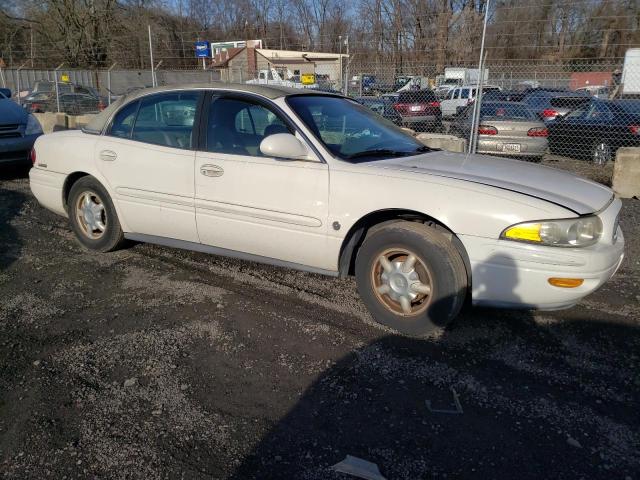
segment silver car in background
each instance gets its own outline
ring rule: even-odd
[[[546,153],[548,146],[548,132],[546,126],[533,111],[528,108],[526,104],[513,102],[482,102],[478,130],[477,153],[522,158],[531,161],[540,161],[542,156]],[[468,139],[470,135],[473,112],[473,105],[469,105],[450,126],[450,133],[457,136]]]

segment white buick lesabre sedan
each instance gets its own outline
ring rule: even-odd
[[[606,187],[562,171],[498,158],[432,151],[405,132],[354,101],[339,96],[312,91],[252,85],[210,84],[166,87],[136,91],[120,99],[100,114],[83,130],[60,132],[40,137],[34,148],[30,178],[32,192],[43,206],[69,218],[71,226],[82,246],[100,252],[112,251],[129,239],[267,263],[336,276],[354,274],[361,297],[377,321],[409,335],[421,335],[443,326],[456,316],[467,297],[475,304],[525,308],[556,309],[571,306],[610,279],[622,261],[624,239],[617,220],[622,203]]]

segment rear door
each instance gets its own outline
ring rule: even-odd
[[[124,221],[130,232],[195,242],[198,238],[195,222],[194,195],[194,184],[195,136],[194,123],[201,93],[196,91],[180,91],[163,93],[147,96],[126,105],[116,114],[107,134],[100,137],[96,145],[95,156],[98,168],[108,182]]]
[[[452,116],[456,114],[457,104],[459,100],[460,94],[460,88],[453,88],[447,97],[447,99],[441,102],[442,116]]]
[[[585,141],[584,134],[584,126],[587,114],[590,108],[588,104],[580,107],[570,112],[563,117],[558,118],[548,123],[549,137],[550,146],[553,153],[567,154],[570,155],[580,152]]]
[[[255,96],[215,93],[207,101],[207,123],[201,144],[196,156],[195,197],[197,227],[201,243],[233,251],[324,269],[333,267],[326,256],[329,176],[328,166],[318,158],[311,160],[284,160],[262,155],[259,147],[262,140],[269,135],[280,133],[295,133],[295,127],[272,104]]]

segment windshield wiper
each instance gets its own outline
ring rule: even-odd
[[[355,154],[347,155],[346,159],[353,159],[362,157],[375,156],[401,156],[410,155],[415,152],[409,151],[399,151],[388,149],[372,149],[354,153]]]

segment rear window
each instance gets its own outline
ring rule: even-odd
[[[529,120],[534,120],[536,118],[533,112],[524,105],[506,102],[496,103],[483,104],[481,110],[481,118],[497,118]]]
[[[434,92],[430,90],[423,90],[419,91],[401,92],[399,96],[398,103],[413,103],[432,102],[437,101],[437,99]]]

